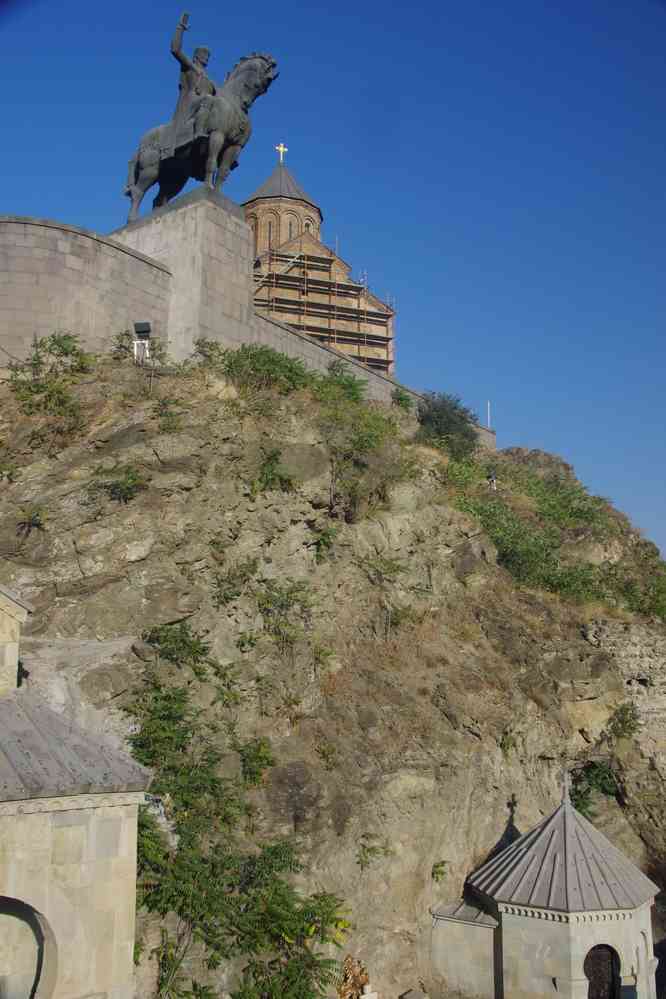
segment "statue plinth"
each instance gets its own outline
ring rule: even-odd
[[[178,361],[191,355],[196,339],[203,337],[232,345],[247,342],[254,318],[252,261],[252,235],[240,207],[220,193],[201,187],[179,197],[145,217],[114,232],[113,239],[165,265],[171,273],[172,279],[167,326],[167,336],[170,355]]]

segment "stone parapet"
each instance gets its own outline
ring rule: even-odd
[[[197,338],[208,338],[230,348],[250,343],[264,344],[302,361],[310,370],[326,371],[332,360],[344,360],[356,374],[367,382],[367,398],[389,404],[398,382],[364,365],[346,353],[313,340],[283,324],[254,313],[253,235],[241,208],[222,195],[201,187],[105,237],[83,229],[52,221],[0,215],[0,368],[27,356],[33,338],[59,330],[77,334],[86,350],[96,353],[107,353],[114,334],[131,328],[136,321],[149,321],[152,335],[160,338],[176,361],[190,357]],[[495,432],[479,428],[480,443],[488,449],[495,450]],[[417,403],[420,394],[406,389]]]
[[[10,361],[26,358],[33,337],[60,331],[78,334],[89,351],[107,352],[113,334],[130,328],[135,321],[150,321],[157,336],[165,336],[171,275],[165,265],[113,240],[84,229],[49,220],[0,215],[0,368]]]

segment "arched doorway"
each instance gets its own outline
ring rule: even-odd
[[[3,999],[49,999],[53,990],[56,974],[56,951],[53,936],[46,922],[40,914],[30,906],[16,899],[0,896],[0,994]]]
[[[586,956],[584,963],[584,972],[589,982],[588,991],[588,999],[619,999],[620,993],[620,960],[616,951],[608,945],[599,945],[592,948]]]

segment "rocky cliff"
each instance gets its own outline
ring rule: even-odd
[[[666,638],[661,592],[663,569],[655,550],[605,501],[590,499],[561,460],[537,452],[507,451],[492,459],[499,491],[491,496],[485,481],[488,458],[452,463],[442,451],[415,443],[413,417],[345,400],[341,393],[227,378],[208,366],[150,379],[130,365],[106,361],[68,381],[78,418],[66,420],[56,406],[30,404],[14,384],[0,383],[0,579],[36,605],[22,653],[25,682],[43,691],[57,708],[122,743],[139,725],[134,708],[146,681],[185,686],[198,713],[221,724],[221,772],[230,779],[242,771],[247,741],[268,750],[257,782],[247,790],[253,808],[248,838],[295,837],[304,866],[297,881],[309,890],[333,891],[344,899],[354,925],[344,949],[364,960],[383,999],[423,983],[434,998],[444,993],[429,970],[430,906],[458,897],[465,876],[497,843],[510,819],[523,831],[555,805],[564,766],[578,774],[577,792],[601,829],[656,877],[664,869]],[[142,916],[138,995],[155,989],[159,919]],[[164,638],[170,627],[201,643],[216,670],[198,670],[195,659],[168,653]],[[182,966],[224,993],[231,979],[228,970],[205,972],[195,948]],[[170,822],[168,801],[161,806],[163,824]]]

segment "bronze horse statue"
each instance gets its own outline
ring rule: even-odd
[[[254,53],[242,58],[228,74],[222,86],[195,101],[189,121],[176,132],[175,121],[158,126],[144,134],[134,157],[130,162],[127,182],[124,193],[132,200],[127,222],[136,221],[144,195],[155,183],[159,183],[159,190],[153,202],[153,208],[164,206],[182,190],[189,178],[205,182],[211,189],[219,190],[230,171],[237,166],[239,154],[250,138],[251,128],[248,112],[256,98],[265,93],[278,75],[275,60],[268,54]],[[190,132],[184,136],[183,127]]]

